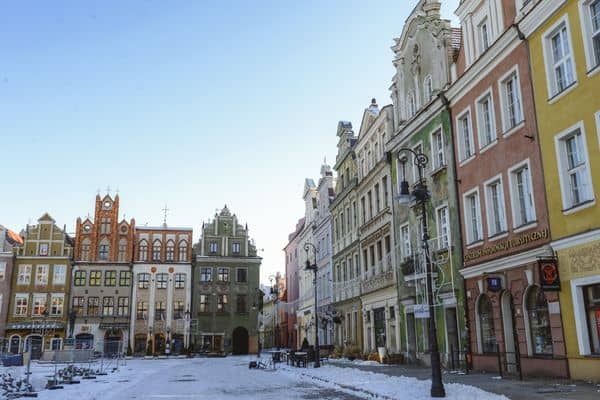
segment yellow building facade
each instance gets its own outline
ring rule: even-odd
[[[560,284],[560,303],[570,376],[575,379],[600,380],[600,198],[600,86],[600,0],[540,0],[527,2],[520,12],[519,28],[528,39],[539,136],[523,140],[540,140],[553,249],[557,259]]]

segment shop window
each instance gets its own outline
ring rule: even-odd
[[[527,313],[530,332],[530,337],[532,352],[535,355],[552,355],[552,339],[547,301],[541,289],[537,286],[532,286],[527,292],[526,301]]]
[[[588,326],[589,335],[591,340],[591,352],[595,354],[600,354],[600,284],[596,284],[590,286],[584,287],[584,295],[587,312]]]
[[[496,352],[496,338],[494,329],[493,310],[490,299],[485,295],[481,295],[477,307],[479,335],[478,339],[480,352],[487,353]]]

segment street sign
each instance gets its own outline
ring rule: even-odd
[[[415,318],[420,319],[426,319],[430,317],[429,309],[429,305],[425,304],[415,304],[413,307],[414,314]]]

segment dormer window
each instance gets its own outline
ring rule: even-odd
[[[488,19],[484,18],[482,22],[478,25],[479,45],[479,54],[481,54],[486,51],[489,46],[490,38],[489,26]]]
[[[433,96],[433,83],[431,75],[428,75],[425,79],[423,84],[424,96],[425,102],[428,102],[432,100]]]
[[[416,114],[416,101],[415,97],[414,92],[410,91],[407,97],[407,114],[409,118],[410,118]]]

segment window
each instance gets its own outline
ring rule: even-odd
[[[148,302],[144,301],[138,301],[136,307],[136,319],[139,320],[147,320],[148,316]]]
[[[570,129],[563,133],[556,136],[557,154],[563,203],[565,210],[569,209],[593,200],[593,190],[591,186],[591,181],[589,163],[587,152],[587,148],[583,131],[583,126],[580,122],[576,127]]]
[[[119,286],[131,286],[131,282],[132,272],[130,271],[120,271],[119,274]]]
[[[102,218],[101,220],[100,233],[103,234],[110,234],[110,224],[111,220],[108,218]]]
[[[74,286],[85,286],[87,275],[86,271],[80,270],[76,270],[74,276]]]
[[[15,297],[15,308],[14,312],[15,316],[26,316],[28,311],[28,305],[29,295],[27,294],[16,294]]]
[[[81,249],[81,260],[84,261],[89,261],[90,259],[90,240],[85,238],[82,242]]]
[[[488,230],[489,236],[497,235],[506,231],[507,229],[506,225],[504,196],[501,178],[497,178],[491,182],[486,183],[486,205],[488,224]]]
[[[66,280],[66,265],[54,265],[53,268],[53,277],[52,281],[53,285],[64,285]]]
[[[424,98],[425,103],[426,103],[432,100],[433,96],[433,83],[431,75],[428,75],[425,79],[423,84]]]
[[[165,289],[167,288],[168,280],[168,274],[166,273],[158,273],[156,276],[156,288],[159,289]]]
[[[479,335],[479,350],[483,353],[489,353],[496,352],[496,340],[494,328],[493,313],[492,305],[489,299],[486,295],[481,295],[477,306]]]
[[[113,316],[114,314],[114,297],[103,297],[103,301],[102,306],[103,306],[102,313],[103,316]]]
[[[155,240],[153,243],[152,250],[152,260],[155,261],[160,261],[161,259],[161,243],[159,240]]]
[[[480,148],[483,148],[496,140],[496,133],[494,121],[494,111],[491,94],[491,89],[486,95],[477,102],[477,116]]]
[[[201,294],[199,300],[199,312],[203,313],[210,312],[210,299],[209,295],[203,294]]]
[[[118,298],[118,302],[117,315],[120,316],[128,316],[129,314],[129,297],[120,297]]]
[[[104,278],[104,286],[116,286],[117,275],[117,271],[111,270],[107,271],[105,271]]]
[[[368,191],[367,195],[367,199],[369,216],[369,220],[371,220],[373,217],[373,207],[372,196],[372,192],[370,191]]]
[[[101,243],[99,245],[98,256],[99,260],[104,261],[108,260],[109,253],[109,249],[110,247],[108,243],[108,241],[109,240],[103,239]]]
[[[170,239],[167,243],[166,247],[165,258],[166,261],[174,261],[175,245],[175,243],[171,240]]]
[[[219,269],[218,267],[218,281],[223,282],[229,282],[229,268],[220,267]]]
[[[500,85],[500,89],[502,104],[502,112],[503,130],[505,133],[516,127],[518,125],[523,121],[523,116],[519,80],[516,68],[508,74],[508,76],[502,79]]]
[[[470,113],[468,111],[459,117],[457,122],[459,135],[459,151],[460,161],[463,161],[473,156],[474,154],[473,141],[471,129]]]
[[[218,251],[218,243],[216,242],[210,242],[209,245],[209,252],[212,253],[217,253]]]
[[[564,18],[557,27],[551,30],[545,37],[545,53],[549,87],[549,97],[553,97],[565,90],[575,83],[574,64],[572,56],[570,38],[566,18]]]
[[[227,294],[218,294],[217,297],[217,312],[226,312],[226,307],[228,302],[228,298]]]
[[[181,289],[185,288],[186,274],[184,273],[176,273],[175,276],[175,289]]]
[[[173,304],[174,310],[173,319],[183,319],[185,314],[184,301],[183,301],[177,300],[179,301],[174,301],[174,306]]]
[[[247,282],[247,268],[238,268],[236,272],[237,276],[236,282],[245,283]]]
[[[99,315],[99,297],[88,297],[88,308],[87,315],[90,316],[95,316]]]
[[[375,197],[375,206],[376,214],[378,214],[379,213],[381,208],[380,205],[380,190],[378,182],[374,187]]]
[[[148,273],[138,273],[138,288],[141,289],[147,289],[149,288],[150,274]]]
[[[48,274],[49,266],[47,265],[37,265],[36,272],[35,281],[35,285],[47,285],[48,283]]]
[[[161,320],[161,321],[166,319],[166,311],[165,302],[163,301],[159,301],[155,302],[155,311],[154,320]]]
[[[89,284],[91,286],[100,286],[101,284],[102,271],[90,271]]]
[[[39,250],[38,252],[39,256],[47,256],[49,251],[49,244],[47,243],[40,243],[39,246]]]
[[[582,20],[582,24],[584,35],[584,40],[588,71],[591,71],[600,65],[600,0],[580,0],[580,16]]]
[[[84,313],[84,297],[80,296],[74,296],[76,297],[72,297],[72,309],[76,316],[82,316]]]
[[[407,104],[407,114],[408,118],[410,118],[416,114],[416,111],[417,107],[414,92],[413,93],[412,91],[408,93],[406,104]]]
[[[365,203],[365,199],[364,195],[361,199],[361,203],[362,219],[362,220],[363,225],[366,221],[366,208]]]
[[[41,294],[42,293],[34,293],[33,295],[32,312],[32,316],[41,316],[44,312],[46,309],[47,296],[45,293]]]
[[[440,249],[449,248],[449,223],[448,206],[442,206],[437,209],[436,213],[438,232],[438,245]]]
[[[50,315],[53,316],[61,316],[63,315],[64,303],[64,294],[52,294],[51,296],[51,300]]]
[[[401,237],[402,255],[404,259],[405,259],[411,256],[412,252],[411,253],[411,248],[410,231],[409,224],[406,224],[402,226],[401,227],[400,235]]]
[[[188,256],[187,252],[188,247],[187,242],[183,241],[179,242],[178,257],[179,262],[185,262],[188,260]]]
[[[141,240],[139,244],[139,248],[138,257],[140,261],[147,261],[148,253],[148,244],[146,240]]]
[[[382,179],[382,184],[384,199],[383,207],[385,208],[389,206],[389,198],[388,185],[387,180],[388,180],[387,176],[384,176]]]
[[[238,254],[240,253],[240,249],[241,247],[240,243],[232,243],[232,253],[234,254]]]
[[[527,290],[526,301],[525,301],[529,327],[529,339],[533,354],[538,355],[552,355],[553,351],[549,312],[548,309],[548,304],[542,291],[538,286],[532,286]]]
[[[202,267],[201,270],[200,277],[200,281],[203,282],[211,282],[212,280],[212,268],[210,267]]]
[[[127,241],[124,239],[120,239],[118,246],[118,262],[124,262],[126,261],[127,251]]]
[[[5,280],[6,274],[6,263],[4,262],[0,262],[0,282]]]
[[[489,37],[490,32],[489,31],[489,27],[487,18],[486,18],[478,25],[479,45],[479,54],[481,54],[486,51],[489,47],[490,38]]]
[[[531,177],[528,163],[522,164],[509,171],[512,209],[513,215],[513,226],[517,228],[528,224],[534,221],[536,217],[533,196],[533,192],[531,182]]]
[[[587,324],[590,340],[590,348],[592,354],[600,354],[600,283],[583,287],[583,294]]]
[[[236,298],[236,312],[239,313],[246,313],[248,312],[247,305],[247,295],[243,294],[238,294]]]
[[[30,265],[19,265],[18,271],[17,282],[18,285],[29,285],[31,281],[31,270],[32,266]]]
[[[467,245],[482,240],[482,227],[480,205],[479,192],[477,189],[464,195],[465,228],[467,235]]]
[[[443,137],[441,128],[432,133],[431,140],[431,148],[433,160],[433,169],[435,170],[445,166],[444,145],[443,141]]]

